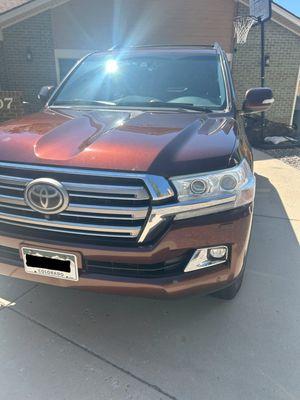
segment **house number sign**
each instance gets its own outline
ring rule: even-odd
[[[5,98],[0,98],[0,110],[10,110],[14,99],[11,97],[3,97]]]

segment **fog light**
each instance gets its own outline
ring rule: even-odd
[[[197,249],[190,260],[185,269],[184,272],[190,272],[207,268],[222,264],[226,262],[228,258],[228,248],[225,246],[220,246],[216,247],[200,249]]]
[[[217,247],[209,249],[209,254],[212,258],[219,259],[224,258],[226,256],[227,252],[227,247],[223,246],[224,247]]]

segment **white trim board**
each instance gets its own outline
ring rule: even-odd
[[[90,49],[54,49],[55,57],[60,58],[67,58],[65,59],[72,58],[77,58],[79,59],[90,53],[91,53],[97,50],[97,49],[92,50]]]
[[[57,84],[61,83],[60,82],[60,76],[59,59],[77,59],[79,60],[88,54],[96,50],[73,49],[54,49],[56,76]]]
[[[298,26],[300,26],[300,18],[298,18],[294,15],[290,13],[286,10],[279,6],[275,3],[272,3],[272,8],[275,12],[288,20]]]
[[[0,16],[0,28],[4,29],[10,26],[27,19],[47,10],[52,9],[63,4],[71,0],[36,0],[31,2],[23,4],[23,5],[5,13]]]
[[[298,93],[299,86],[300,82],[300,65],[299,68],[297,80],[296,86],[294,99],[293,104],[291,116],[290,123],[291,126],[293,124],[293,120],[295,111],[296,104]]]

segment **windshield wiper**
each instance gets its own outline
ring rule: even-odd
[[[195,106],[194,104],[190,103],[175,103],[157,101],[143,102],[124,102],[120,101],[115,105],[119,106],[138,107],[154,107],[169,108],[181,110],[192,110],[205,112],[210,113],[208,112],[213,112],[213,110],[207,107],[199,106]]]
[[[174,103],[157,101],[143,102],[124,102],[120,101],[116,103],[108,101],[89,100],[77,99],[73,100],[57,101],[52,104],[54,106],[97,106],[102,107],[100,106],[109,107],[138,107],[161,108],[169,108],[176,109],[180,111],[188,111],[192,110],[197,111],[209,113],[214,111],[208,107],[200,106],[196,106],[191,103]]]
[[[75,99],[73,100],[57,101],[53,103],[53,106],[98,106],[114,106],[117,104],[112,102],[107,101],[87,100]]]

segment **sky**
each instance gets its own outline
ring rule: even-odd
[[[275,2],[282,6],[293,13],[300,17],[300,0],[275,0]]]

